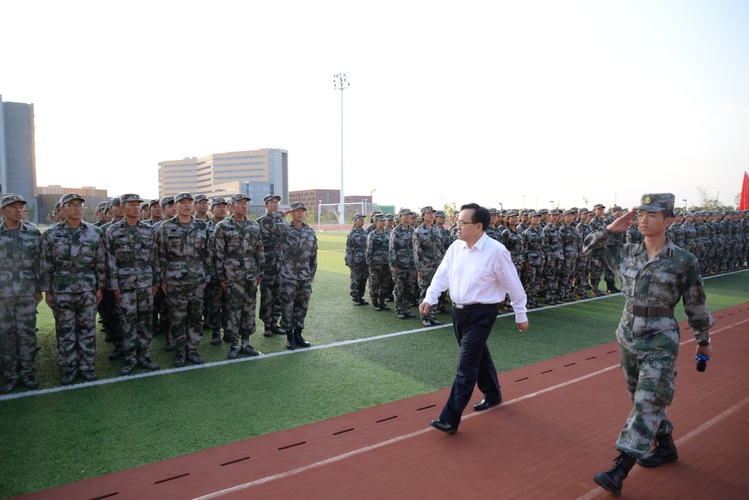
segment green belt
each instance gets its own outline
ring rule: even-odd
[[[635,306],[627,302],[626,306],[626,310],[635,316],[644,317],[661,317],[674,318],[674,307],[657,307]]]

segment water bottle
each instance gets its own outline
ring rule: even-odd
[[[707,362],[710,358],[710,356],[705,355],[701,354],[697,354],[695,358],[697,362],[696,367],[697,371],[702,372],[704,372],[706,368]]]

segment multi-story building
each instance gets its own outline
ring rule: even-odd
[[[288,203],[300,202],[304,203],[307,208],[317,213],[319,204],[336,204],[340,203],[340,190],[334,189],[311,189],[307,190],[293,191],[289,192]],[[369,212],[372,207],[372,195],[344,195],[344,201],[347,205],[346,212],[354,213],[364,211],[364,213]]]
[[[0,194],[15,193],[21,195],[27,201],[28,219],[35,223],[38,219],[39,209],[36,196],[35,132],[34,119],[34,104],[15,103],[3,101],[0,94]]]
[[[240,192],[250,195],[252,205],[263,205],[262,198],[269,193],[279,194],[285,203],[288,199],[288,151],[280,149],[261,149],[258,150],[211,154],[203,157],[195,157],[159,162],[159,196],[173,195],[182,191],[210,196],[229,196]]]

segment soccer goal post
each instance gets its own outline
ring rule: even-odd
[[[363,213],[366,218],[373,205],[366,200],[360,202],[336,203],[319,203],[317,207],[317,219],[318,231],[323,228],[331,230],[340,230],[349,229],[353,224],[353,215],[357,213]]]

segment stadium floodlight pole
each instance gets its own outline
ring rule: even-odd
[[[341,90],[341,178],[339,214],[339,218],[341,226],[345,223],[345,219],[344,176],[343,133],[343,91],[348,88],[350,84],[346,73],[336,73],[334,76],[334,90]]]
[[[684,205],[684,210],[687,211],[687,199],[683,199]]]

